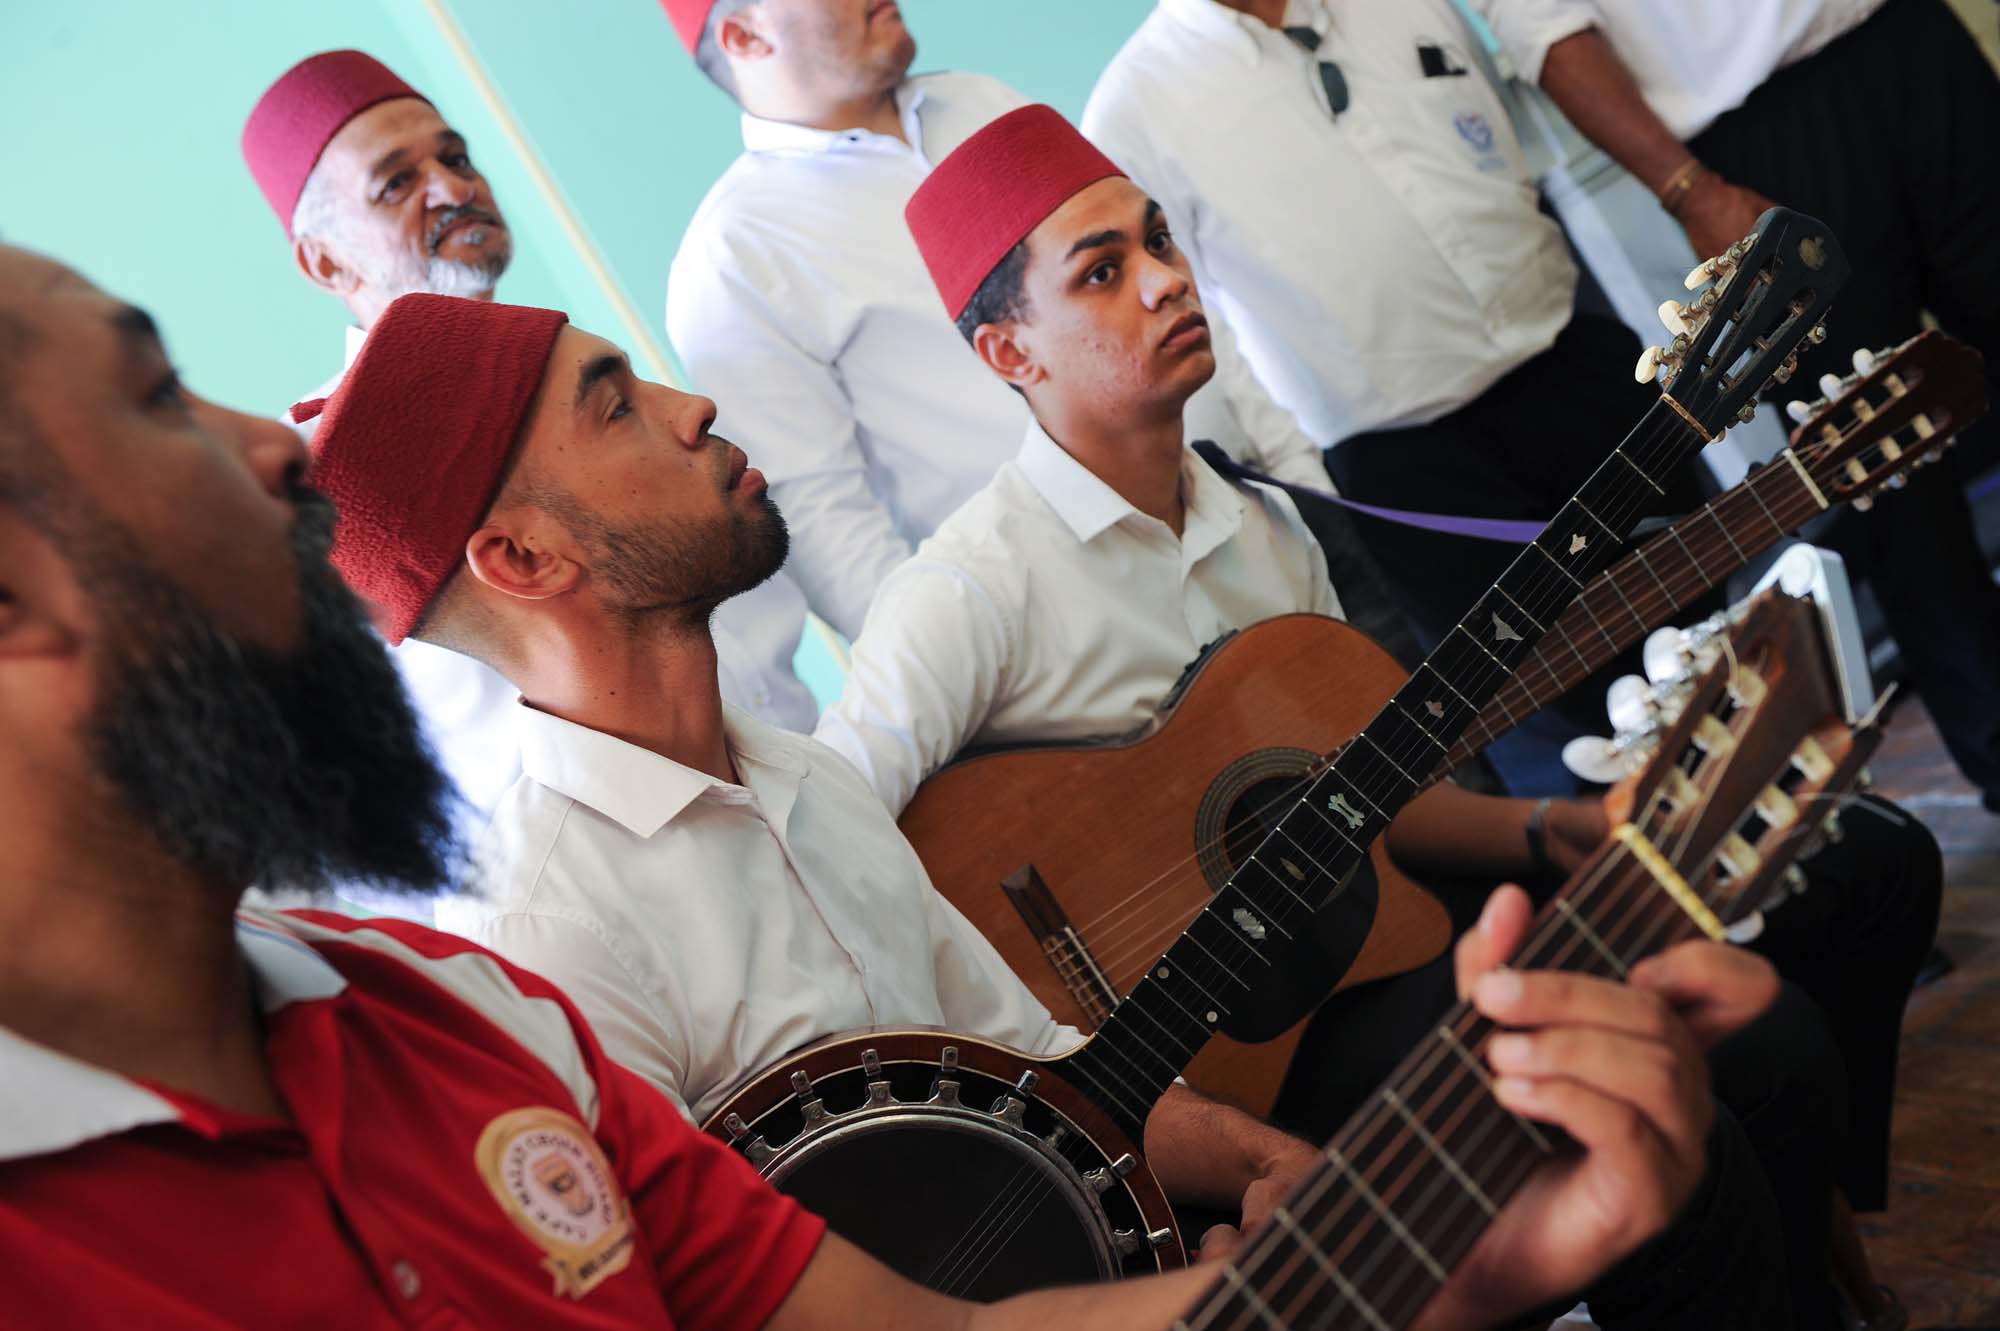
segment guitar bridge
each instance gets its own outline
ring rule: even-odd
[[[1040,945],[1047,960],[1085,1014],[1091,1027],[1102,1024],[1116,1005],[1119,995],[1032,862],[1004,878],[1001,886]]]

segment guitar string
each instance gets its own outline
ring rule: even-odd
[[[1154,893],[1136,893],[1098,915],[1096,923],[1076,928],[1097,965],[1109,975],[1158,953],[1184,923],[1179,910],[1169,914],[1171,907]],[[1668,575],[1678,584],[1671,594],[1648,589],[1639,593],[1648,622],[1669,614],[1715,582],[1701,579],[1691,588],[1679,582],[1686,569],[1669,566]],[[1536,648],[1501,688],[1517,687],[1528,668],[1540,664],[1553,675],[1546,663],[1549,638],[1565,631],[1560,622],[1538,641]],[[1310,784],[1311,777],[1302,777],[1251,815],[1261,821],[1297,798],[1299,791]],[[1106,932],[1101,925],[1120,914],[1124,906],[1145,908],[1139,916],[1121,921],[1118,928]],[[1163,875],[1163,886],[1179,886],[1192,880],[1182,870],[1185,860]],[[1201,844],[1196,853],[1211,852],[1221,845],[1220,839]],[[1702,547],[1704,555],[1721,553],[1710,537]],[[1595,579],[1576,598],[1580,600],[1599,585]],[[1545,700],[1537,700],[1535,707],[1545,705]]]
[[[1707,791],[1694,809],[1679,811],[1681,826],[1680,835],[1672,840],[1676,861],[1685,856],[1688,840],[1693,836],[1701,821],[1701,815],[1719,792],[1721,783],[1710,783]],[[1658,932],[1672,924],[1682,913],[1677,909],[1663,909],[1652,923],[1644,927],[1628,955],[1637,956],[1650,954]],[[1705,887],[1712,881],[1716,852],[1720,844],[1719,838],[1698,872],[1690,872],[1688,876]],[[1355,1135],[1367,1132],[1371,1140],[1379,1135],[1379,1127],[1391,1123],[1388,1113],[1378,1110],[1376,1126],[1372,1128],[1358,1127]],[[1556,912],[1546,911],[1540,933],[1545,941],[1548,934],[1563,917]],[[1740,914],[1743,907],[1749,904],[1740,892],[1735,892],[1733,901],[1724,908],[1733,914]],[[1440,1171],[1425,1195],[1434,1197],[1447,1175]],[[1658,904],[1660,900],[1658,893],[1642,894],[1640,900]],[[1824,790],[1809,798],[1808,803],[1817,803],[1830,797]],[[1448,1222],[1465,1203],[1461,1199],[1454,1202],[1452,1215],[1446,1217]],[[1571,946],[1576,949],[1583,946],[1578,933],[1573,936]],[[1715,895],[1711,892],[1702,891],[1703,900],[1709,900]],[[1406,1263],[1406,1269],[1416,1270],[1417,1263]],[[1528,948],[1537,946],[1536,941],[1530,941]],[[1579,900],[1588,893],[1577,893]],[[1490,1122],[1505,1121],[1493,1117]],[[1394,1251],[1385,1246],[1382,1251]]]
[[[1079,929],[1080,933],[1100,929],[1112,912],[1136,902],[1151,897],[1160,886],[1177,878],[1189,882],[1188,870],[1192,867],[1198,870],[1198,857],[1202,852],[1224,849],[1224,841],[1220,838],[1213,838],[1206,843],[1198,844],[1196,853],[1186,857],[1167,867],[1153,879],[1139,886],[1131,893],[1095,919]],[[1635,452],[1655,449],[1686,428],[1676,417],[1669,417],[1657,423],[1652,432],[1654,437],[1634,445],[1631,451]],[[1621,478],[1610,483],[1611,501],[1621,504],[1644,497],[1643,483]],[[1468,610],[1468,616],[1492,593],[1491,588],[1482,594]],[[1392,754],[1392,760],[1398,756],[1407,764],[1414,762],[1413,753]],[[1444,643],[1434,650],[1426,657],[1426,665],[1444,650]],[[1385,702],[1377,714],[1377,718],[1387,713],[1392,703]],[[1517,564],[1511,562],[1506,572],[1511,572]],[[1621,443],[1616,452],[1625,451],[1625,445]],[[1421,752],[1414,743],[1411,750]],[[1567,512],[1570,505],[1565,504],[1563,512]],[[1574,597],[1564,597],[1566,602]],[[1446,643],[1450,641],[1447,634]]]

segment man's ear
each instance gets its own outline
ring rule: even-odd
[[[751,16],[755,6],[750,6],[724,18],[718,28],[716,35],[717,44],[726,56],[740,60],[764,59],[774,53],[775,48]]]
[[[1003,322],[982,324],[975,330],[972,341],[973,348],[984,362],[1004,381],[1019,389],[1042,380],[1047,376],[1023,337],[1024,328],[1017,320],[1008,320]]]
[[[45,540],[25,535],[16,521],[0,514],[0,662],[75,654],[81,642],[77,618],[82,612],[81,591],[65,571],[65,564]]]
[[[480,583],[510,598],[533,601],[549,599],[571,591],[581,578],[582,570],[574,560],[547,548],[538,548],[538,544],[517,525],[488,521],[469,537],[464,551],[469,570]]]
[[[342,263],[338,256],[316,237],[302,236],[295,238],[293,247],[296,264],[309,281],[325,290],[344,297],[358,287],[361,281],[359,274]]]

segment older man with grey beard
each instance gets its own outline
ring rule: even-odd
[[[490,300],[513,255],[513,237],[487,180],[474,165],[465,139],[425,97],[370,55],[346,49],[313,55],[286,72],[261,97],[242,131],[242,151],[250,172],[286,231],[296,265],[310,282],[339,298],[351,314],[342,370],[302,400],[325,399],[339,383],[381,312],[400,295],[417,292]],[[473,833],[520,770],[512,719],[515,691],[499,675],[467,657],[418,641],[396,649],[396,661],[444,766],[464,794]],[[814,700],[790,668],[803,618],[803,598],[782,576],[754,594],[771,608],[797,607],[796,617],[727,610],[716,626],[725,695],[774,724],[809,731],[816,715]],[[745,634],[738,627],[791,623],[790,633]]]

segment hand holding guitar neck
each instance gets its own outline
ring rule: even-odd
[[[1514,1112],[1561,1129],[1585,1151],[1537,1174],[1508,1205],[1415,1324],[1418,1328],[1459,1326],[1533,1308],[1580,1289],[1667,1224],[1697,1187],[1705,1167],[1705,1144],[1713,1113],[1702,1048],[1767,1008],[1779,989],[1774,969],[1757,956],[1705,941],[1685,943],[1633,968],[1629,985],[1557,972],[1513,972],[1500,967],[1524,943],[1532,912],[1525,893],[1510,886],[1494,893],[1477,927],[1459,940],[1455,957],[1459,990],[1481,1014],[1510,1028],[1488,1047],[1495,1097]],[[1699,1028],[1682,1019],[1682,1009],[1703,1014]]]

